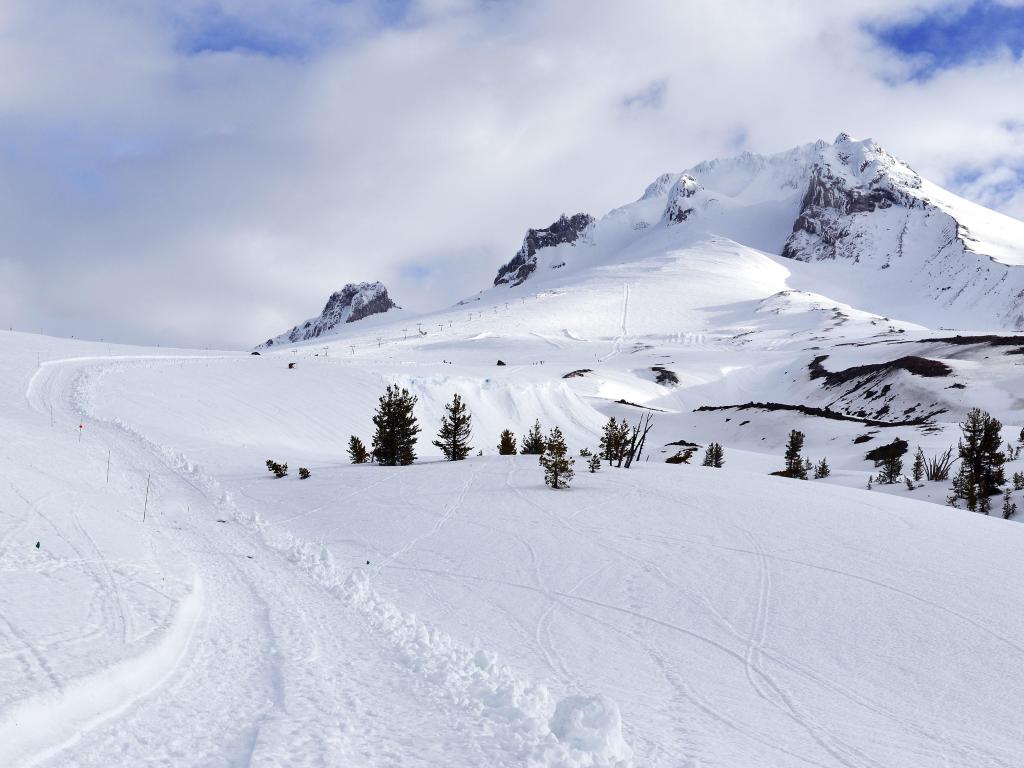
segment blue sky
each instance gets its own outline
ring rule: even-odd
[[[170,7],[166,13],[176,32],[176,42],[179,50],[187,54],[230,52],[272,57],[301,58],[313,56],[347,40],[350,33],[345,27],[355,14],[361,17],[360,32],[399,25],[407,18],[411,0],[374,0],[359,7],[351,0],[301,0],[268,3],[265,11],[254,13],[249,5],[225,5],[215,0],[207,0],[196,6]]]
[[[1018,58],[1024,48],[1024,4],[1011,5],[985,0],[980,0],[960,8],[942,8],[909,21],[892,25],[874,24],[869,28],[882,44],[900,54],[915,59],[911,75],[916,78],[928,78],[940,71],[979,62],[1007,51]]]

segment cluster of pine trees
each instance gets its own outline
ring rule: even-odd
[[[816,464],[802,454],[806,437],[804,433],[798,430],[791,430],[787,440],[787,445],[784,457],[784,469],[771,474],[790,478],[806,480],[813,473],[814,479],[820,479],[830,476],[831,470],[825,457]]]
[[[276,478],[280,479],[288,475],[288,463],[280,463],[272,459],[267,459],[265,463],[266,467]],[[301,466],[298,470],[298,475],[300,479],[305,479],[309,478],[311,474],[309,469]]]
[[[1011,461],[1019,453],[1018,449],[1008,444],[1008,451],[1003,453],[1001,439],[1002,425],[999,420],[979,408],[973,408],[960,425],[962,435],[958,445],[960,467],[953,479],[952,492],[946,501],[952,506],[958,506],[961,500],[967,509],[988,515],[991,511],[991,497],[1003,494],[1002,516],[1008,519],[1016,513],[1016,505],[1012,500],[1011,488],[1001,489],[1006,483],[1004,468],[1009,453]],[[1017,473],[1014,477],[1014,488],[1024,487],[1024,482],[1017,483]],[[1022,430],[1017,443],[1024,446],[1024,428]]]
[[[992,498],[1002,496],[1001,514],[1006,519],[1016,514],[1017,508],[1012,496],[1013,491],[1024,490],[1024,472],[1015,472],[1011,479],[1013,487],[1001,488],[1008,484],[1004,469],[1005,462],[1017,459],[1024,448],[1024,428],[1020,433],[1016,446],[1008,441],[1004,452],[1001,435],[1003,427],[1000,421],[982,409],[972,408],[960,425],[961,437],[956,447],[951,446],[941,453],[928,457],[919,446],[916,450],[909,475],[904,474],[904,464],[899,452],[891,450],[878,461],[879,473],[868,478],[868,489],[873,483],[894,484],[903,481],[910,491],[921,486],[923,480],[944,482],[949,480],[954,466],[959,459],[959,467],[952,479],[952,488],[947,500],[948,505],[958,507],[962,504],[966,509],[989,515],[992,510]]]
[[[636,424],[631,427],[625,419],[619,422],[612,416],[602,429],[602,435],[599,442],[598,461],[599,466],[601,460],[607,461],[609,466],[630,468],[633,462],[641,457],[646,439],[648,434],[653,427],[653,419],[649,413],[645,413]]]
[[[421,430],[414,412],[418,399],[405,388],[390,384],[379,400],[373,419],[375,430],[369,450],[357,435],[350,436],[348,450],[350,463],[361,464],[373,461],[384,466],[406,466],[415,462],[417,437]],[[539,419],[522,438],[518,453],[525,455],[536,455],[545,473],[545,482],[554,489],[567,488],[574,475],[574,459],[568,455],[568,449],[561,430],[554,426],[545,437]],[[449,461],[465,460],[472,451],[472,415],[460,395],[456,393],[446,407],[436,439],[432,442]],[[500,435],[497,448],[500,455],[515,455],[517,451],[517,439],[511,430],[505,428]]]

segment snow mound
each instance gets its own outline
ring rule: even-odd
[[[551,732],[567,752],[565,759],[553,764],[564,765],[585,765],[617,766],[629,764],[632,759],[632,750],[623,739],[621,717],[617,703],[600,694],[588,696],[584,695],[568,696],[559,701],[549,724]]]

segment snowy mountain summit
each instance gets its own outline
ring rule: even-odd
[[[683,172],[662,174],[649,185],[639,200],[614,210],[598,220],[584,213],[563,217],[548,228],[528,231],[519,253],[500,269],[493,285],[514,288],[529,280],[534,288],[547,275],[559,280],[580,268],[663,254],[712,239],[725,239],[777,256],[815,265],[813,275],[822,293],[871,311],[932,325],[1024,330],[1024,223],[961,199],[930,182],[872,140],[856,140],[843,133],[832,143],[819,141],[773,155],[748,153],[701,163]]]
[[[381,282],[348,283],[339,291],[332,293],[320,315],[293,327],[290,331],[269,339],[256,348],[264,349],[283,344],[294,343],[320,337],[333,331],[343,324],[356,322],[372,315],[383,313],[400,307],[389,297],[387,289]]]

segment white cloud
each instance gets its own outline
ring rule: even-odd
[[[67,3],[45,0],[8,0],[0,15],[0,240],[0,255],[18,267],[20,304],[8,322],[62,333],[198,344],[255,342],[309,315],[343,282],[381,278],[403,305],[424,310],[487,286],[498,265],[513,254],[526,227],[547,224],[562,211],[602,212],[636,195],[656,174],[743,149],[773,151],[840,132],[872,136],[938,183],[950,184],[967,169],[1024,163],[1024,102],[1009,97],[1024,86],[1024,66],[1010,55],[939,74],[926,82],[897,83],[908,65],[876,45],[863,24],[951,4],[868,2],[828,7],[810,0],[775,5],[745,2],[489,2],[476,6],[464,0],[421,0],[401,22],[383,29],[372,5],[234,0],[221,8],[274,39],[313,40],[304,55],[265,57],[238,50],[187,55],[182,41],[211,4],[197,0],[138,11],[119,0]],[[1001,205],[1020,214],[1019,203],[1003,195]],[[435,268],[427,277],[409,268],[426,263]],[[964,190],[984,203],[985,188]]]

